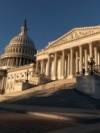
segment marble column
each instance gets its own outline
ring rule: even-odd
[[[73,76],[73,48],[70,48],[70,78],[74,77]]]
[[[7,58],[7,66],[9,66],[9,58]]]
[[[2,59],[2,67],[4,64],[4,59]]]
[[[82,46],[79,46],[79,70],[80,74],[82,74],[83,64],[83,57],[82,50]]]
[[[93,48],[92,43],[89,43],[89,50],[90,58],[93,57]]]
[[[100,65],[100,54],[99,51],[97,57],[98,55],[98,65]]]
[[[41,60],[41,74],[43,74],[43,60]]]
[[[6,66],[6,62],[7,62],[5,57],[4,62],[4,66]]]
[[[11,59],[11,67],[13,64],[13,56]]]
[[[7,57],[5,60],[5,66],[7,66]]]
[[[4,60],[4,64],[3,64],[5,67],[5,59],[2,60]]]
[[[10,67],[11,65],[11,56],[10,58]]]
[[[50,66],[51,68],[50,63],[50,55],[48,55],[48,59],[47,70],[47,76],[50,76]]]
[[[4,76],[2,76],[1,83],[1,88],[0,86],[1,90],[5,89],[3,88],[4,84]]]
[[[19,59],[19,66],[21,66],[21,56]]]
[[[97,47],[94,47],[94,57],[95,65],[99,64],[98,63],[97,51]]]
[[[98,51],[98,65],[100,65],[100,53]]]
[[[10,65],[11,67],[12,60],[11,56],[10,59]]]
[[[61,66],[62,70],[62,79],[66,78],[65,77],[65,51],[63,49],[62,54],[62,68]]]
[[[79,69],[78,64],[79,66],[78,59],[78,51],[76,51],[76,74],[79,73]]]
[[[15,64],[15,58],[13,56],[13,67]]]
[[[18,66],[18,57],[16,57],[16,66]]]
[[[68,57],[67,60],[67,77],[69,77],[70,73],[70,57],[68,52],[67,57]]]
[[[85,58],[85,75],[89,74],[88,73],[88,60],[87,49],[84,50]]]
[[[57,53],[56,51],[54,58],[54,80],[58,79],[57,78]]]
[[[36,72],[38,75],[38,73],[39,61],[37,59],[36,64]]]
[[[4,64],[6,67],[6,58]]]

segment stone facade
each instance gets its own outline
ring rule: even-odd
[[[37,84],[33,81],[33,77],[35,72],[35,64],[28,64],[30,65],[26,65],[11,69],[8,70],[7,79],[7,81],[5,89],[5,93],[9,93],[15,91],[13,92],[18,91],[22,89],[23,91],[25,88],[21,87],[23,84],[26,84],[26,87],[27,85],[26,89],[28,86],[29,89],[29,85],[31,88],[33,84]],[[17,89],[20,88],[19,90]]]
[[[0,69],[1,71],[6,70],[7,73],[6,76],[1,75],[0,78],[0,86],[6,85],[2,88],[5,90],[5,93],[9,93],[29,88],[31,85],[35,85],[42,84],[51,80],[69,79],[74,78],[75,78],[77,74],[82,74],[84,68],[85,72],[85,75],[88,75],[89,68],[88,63],[89,62],[91,57],[92,57],[95,62],[95,65],[100,65],[100,26],[87,27],[79,28],[75,28],[70,31],[57,39],[48,43],[48,45],[43,49],[37,51],[37,53],[36,54],[36,49],[34,44],[27,34],[27,29],[26,20],[24,26],[22,26],[20,34],[12,39],[5,49],[5,53],[4,54],[0,56]],[[0,88],[1,91],[3,89],[1,88]],[[24,87],[27,86],[26,88]]]
[[[53,41],[48,43],[48,44],[44,49],[37,51],[36,58],[37,59],[36,64],[36,70],[38,73],[38,67],[39,65],[41,69],[39,73],[44,74],[48,76],[53,80],[58,80],[66,78],[71,78],[75,77],[77,73],[83,74],[82,73],[83,69],[85,69],[85,75],[89,74],[88,73],[89,65],[88,67],[88,62],[92,56],[95,62],[95,65],[99,65],[100,63],[100,26],[92,26],[94,27],[77,28],[73,29],[67,33],[56,40]]]
[[[21,90],[29,88],[33,85],[37,83],[35,82],[34,82],[32,78],[35,72],[36,64],[35,66],[36,59],[34,55],[36,54],[36,50],[35,45],[31,38],[27,35],[27,31],[28,29],[26,24],[26,20],[25,19],[24,26],[21,27],[21,31],[18,35],[11,39],[10,43],[6,46],[4,54],[0,56],[0,92],[3,93],[10,93]],[[6,75],[5,77],[4,71],[6,71]]]

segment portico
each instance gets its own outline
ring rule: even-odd
[[[56,40],[51,42],[43,49],[37,52],[36,56],[37,62],[37,67],[39,63],[40,65],[40,73],[50,77],[53,80],[58,80],[66,78],[72,78],[76,76],[78,74],[76,73],[82,74],[83,69],[85,69],[85,75],[89,74],[88,73],[88,62],[92,56],[95,62],[95,65],[99,65],[100,63],[100,26],[95,26],[95,27],[77,28],[74,29],[69,32]],[[36,69],[37,71],[38,73],[38,69]]]

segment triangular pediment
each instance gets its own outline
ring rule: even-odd
[[[77,40],[84,37],[95,34],[96,33],[100,33],[100,26],[94,26],[92,27],[87,27],[79,28],[75,28],[70,31],[59,38],[51,42],[49,42],[49,43],[46,48],[47,48],[57,45],[72,41]]]

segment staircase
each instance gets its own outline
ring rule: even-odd
[[[41,91],[37,91],[29,95],[25,95],[20,97],[18,97],[9,101],[9,103],[13,104],[28,105],[39,106],[54,107],[58,107],[71,108],[88,109],[100,109],[100,100],[93,99],[82,93],[81,93],[74,89],[66,88],[67,89],[62,89],[58,90],[50,89],[46,91],[45,90]]]
[[[95,67],[94,65],[93,73],[98,76],[100,76],[100,65],[96,65]]]
[[[8,97],[7,101],[4,102],[14,104],[27,105],[39,106],[54,107],[58,107],[71,108],[88,109],[100,109],[100,100],[93,99],[86,95],[77,91],[75,88],[74,83],[75,83],[75,79],[73,79],[74,82],[71,81],[73,80],[62,80],[53,82],[32,88],[28,90],[24,91],[20,93],[15,94],[7,96],[8,95],[4,96],[7,98]]]
[[[32,88],[25,90],[12,93],[1,95],[0,96],[0,102],[7,101],[11,100],[12,99],[27,97],[27,96],[34,95],[32,94],[39,92],[37,93],[41,93],[48,92],[49,94],[49,90],[53,90],[54,91],[60,89],[66,88],[69,87],[70,89],[74,87],[75,88],[76,79],[74,78],[72,79],[66,79],[54,81],[44,84],[32,87]]]

